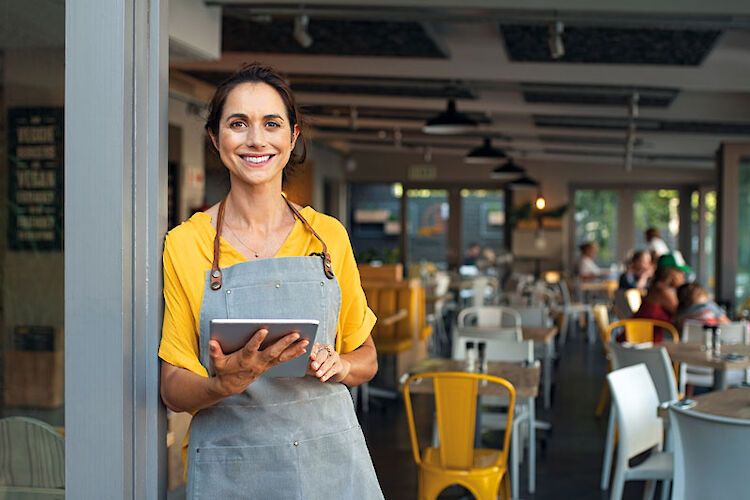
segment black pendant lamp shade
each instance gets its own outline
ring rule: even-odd
[[[531,178],[526,175],[518,179],[511,181],[507,184],[510,189],[537,189],[539,186],[539,182]]]
[[[491,172],[491,177],[495,179],[507,179],[520,176],[525,174],[525,169],[522,167],[516,164],[512,158],[508,158],[510,159],[504,164],[498,166]]]
[[[468,164],[483,164],[494,163],[507,157],[507,156],[502,150],[492,147],[490,138],[485,138],[482,145],[470,151],[464,158],[464,162]]]
[[[466,115],[457,111],[454,99],[450,99],[446,111],[442,112],[426,122],[422,129],[423,132],[429,134],[457,134],[472,130],[479,126],[477,122]]]

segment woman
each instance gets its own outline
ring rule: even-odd
[[[576,274],[581,280],[586,281],[600,278],[606,275],[606,271],[601,270],[594,260],[598,251],[598,246],[596,242],[591,241],[581,244],[579,248],[581,255],[576,266]]]
[[[167,235],[164,254],[165,315],[159,356],[162,360],[161,393],[166,406],[173,410],[194,412],[187,451],[187,498],[383,498],[346,385],[356,385],[372,379],[377,369],[376,353],[370,332],[376,320],[365,301],[348,236],[339,222],[308,207],[297,207],[281,195],[284,170],[305,159],[292,157],[300,132],[296,100],[284,80],[269,67],[251,64],[220,84],[210,104],[206,129],[231,179],[230,193],[219,204],[195,215]],[[267,368],[304,354],[307,341],[297,342],[298,334],[289,334],[261,352],[258,348],[267,332],[260,329],[240,351],[225,354],[217,342],[208,338],[212,318],[319,319],[320,323],[306,378],[261,377]],[[213,364],[215,375],[208,378],[208,364]]]
[[[685,273],[679,269],[673,267],[659,266],[657,270],[639,309],[632,318],[640,318],[653,319],[672,323],[679,304],[676,291],[685,281]],[[663,339],[663,332],[661,328],[654,328],[654,343],[661,343]],[[618,335],[618,341],[624,340],[624,335],[621,339]]]

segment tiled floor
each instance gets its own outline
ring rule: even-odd
[[[606,363],[599,344],[589,345],[579,337],[571,340],[559,350],[559,359],[556,367],[554,397],[551,411],[537,410],[538,419],[552,422],[552,432],[539,431],[536,492],[529,495],[526,469],[522,467],[521,499],[608,499],[609,492],[600,490],[599,486],[607,416],[596,418],[594,412],[606,371]],[[385,497],[390,500],[415,499],[417,471],[412,457],[406,419],[403,404],[392,402],[382,404],[375,402],[372,406],[370,413],[360,417]],[[428,403],[418,405],[416,419],[419,430],[428,440],[432,419],[432,413]],[[642,498],[643,482],[630,482],[626,484],[624,499]],[[455,487],[440,498],[459,498],[463,496]]]

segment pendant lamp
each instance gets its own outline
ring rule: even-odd
[[[510,182],[506,185],[511,189],[517,190],[518,189],[537,189],[539,186],[539,182],[533,179],[526,175],[523,176]]]
[[[505,164],[497,166],[491,173],[491,178],[496,179],[507,179],[520,176],[525,174],[525,169],[522,167],[516,164],[512,158],[510,158]]]
[[[457,111],[454,99],[449,99],[446,111],[440,113],[426,122],[422,129],[423,132],[429,134],[457,134],[473,130],[478,126],[478,123],[467,115]]]
[[[470,151],[464,158],[464,162],[468,164],[485,164],[494,163],[507,157],[507,156],[502,150],[492,147],[490,138],[485,138],[482,145]]]

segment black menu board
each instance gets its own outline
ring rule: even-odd
[[[61,250],[63,241],[63,108],[9,108],[8,125],[9,198],[8,241],[11,250],[35,249],[40,250]]]

